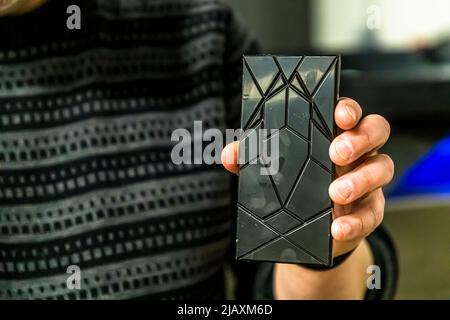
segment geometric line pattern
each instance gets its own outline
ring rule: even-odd
[[[332,239],[330,230],[332,219],[332,203],[328,195],[328,187],[333,177],[334,167],[328,155],[328,149],[335,133],[333,114],[338,95],[339,69],[340,64],[339,57],[331,56],[244,56],[243,90],[241,127],[246,130],[255,128],[278,129],[279,146],[278,171],[270,175],[261,175],[262,164],[256,160],[241,168],[239,182],[237,238],[237,259],[320,265],[332,265]],[[271,142],[272,136],[266,141]]]

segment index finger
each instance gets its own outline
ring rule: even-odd
[[[343,130],[349,130],[355,127],[359,122],[362,116],[362,110],[359,104],[355,100],[348,98],[343,97],[339,100],[336,106],[335,111],[335,121],[338,127]]]

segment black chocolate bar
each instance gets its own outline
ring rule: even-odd
[[[239,156],[245,155],[245,160],[241,162],[239,182],[236,259],[241,260],[250,260],[332,266],[332,239],[330,230],[332,219],[332,203],[328,194],[328,188],[333,178],[334,167],[329,157],[328,149],[336,131],[334,120],[334,109],[337,101],[339,85],[340,57],[336,56],[280,56],[263,55],[259,56],[243,56],[243,85],[241,127],[247,131],[241,140]],[[277,137],[279,154],[277,170],[269,171],[269,163],[262,161],[269,158],[263,156],[262,141],[270,149]],[[257,134],[257,152],[252,158],[249,151],[255,142],[248,137]],[[258,134],[258,129],[279,129],[265,137]]]

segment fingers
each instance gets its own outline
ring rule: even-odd
[[[358,123],[362,116],[362,110],[359,104],[355,100],[348,98],[341,98],[338,103],[335,109],[335,121],[339,128],[344,130],[348,130],[354,128]]]
[[[329,153],[331,159],[336,165],[343,166],[350,164],[363,155],[374,150],[378,149],[385,144],[389,137],[390,133],[390,128],[389,124],[382,116],[376,115],[369,115],[362,119],[358,126],[351,130],[346,131],[334,139],[330,146]]]
[[[235,142],[230,143],[223,148],[221,155],[221,161],[226,170],[230,171],[231,173],[238,174],[239,170],[238,161],[238,156],[239,142],[237,141],[233,141]]]
[[[347,241],[358,240],[367,236],[374,231],[375,228],[379,226],[383,219],[384,215],[384,211],[385,199],[382,191],[379,187],[367,197],[358,202],[358,204],[353,207],[352,213],[336,218],[333,222],[331,230],[334,239],[340,241]]]
[[[329,193],[330,197],[336,204],[345,205],[350,203],[362,197],[367,193],[380,187],[388,183],[392,180],[394,172],[394,165],[392,160],[388,155],[380,154],[369,158],[356,168],[333,181],[329,188]]]

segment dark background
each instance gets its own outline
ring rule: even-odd
[[[274,54],[342,54],[341,96],[349,96],[360,102],[366,113],[379,113],[390,121],[393,135],[383,151],[390,154],[396,164],[396,174],[393,183],[385,189],[390,190],[402,174],[428,152],[439,139],[450,135],[450,1],[440,0],[427,1],[415,0],[341,0],[228,0],[241,19],[252,31],[260,43],[263,53]],[[400,270],[399,289],[396,297],[400,299],[450,299],[450,195],[425,196],[412,195],[408,197],[388,198],[385,221],[396,242],[400,258]],[[377,22],[378,28],[367,27],[373,21]],[[441,170],[450,170],[450,163]]]

